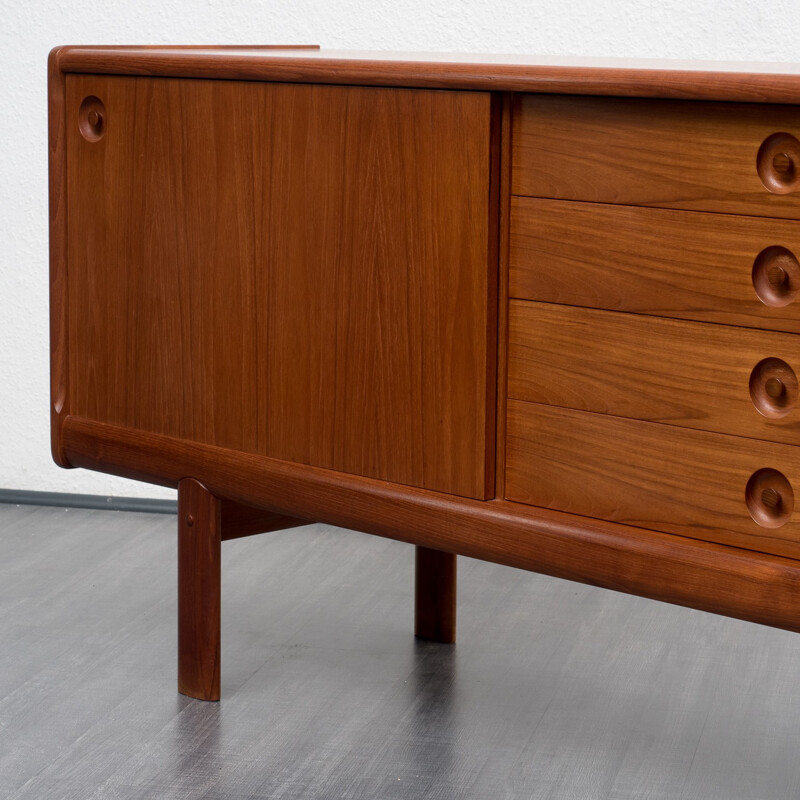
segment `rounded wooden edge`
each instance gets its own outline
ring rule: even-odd
[[[61,63],[62,54],[70,48],[58,45],[50,50],[47,62],[49,194],[50,324],[50,386],[51,406],[50,410],[51,452],[54,463],[63,468],[73,468],[64,449],[64,421],[68,413],[67,400],[68,396],[67,317],[66,210],[66,133],[65,76]]]
[[[749,102],[800,102],[800,75],[792,64],[782,73],[771,64],[729,64],[727,69],[700,62],[630,61],[625,65],[614,59],[587,64],[587,59],[561,60],[557,63],[537,62],[520,57],[519,64],[493,60],[491,56],[459,60],[459,54],[397,54],[395,59],[378,58],[375,53],[320,50],[290,56],[280,50],[246,53],[246,47],[232,53],[233,48],[193,47],[91,46],[70,45],[59,48],[59,66],[65,72],[197,78],[207,78],[419,87],[518,92],[604,95]]]
[[[800,559],[720,544],[496,500],[472,500],[330,471],[69,416],[64,423],[66,450],[74,465],[173,487],[186,475],[195,475],[217,495],[284,514],[306,516],[322,522],[489,561],[800,632]]]
[[[51,456],[55,464],[60,467],[66,469],[72,469],[74,466],[67,457],[63,443],[60,420],[54,417],[51,421]]]

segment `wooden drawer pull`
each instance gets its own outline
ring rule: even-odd
[[[792,515],[794,503],[794,495],[790,483],[782,473],[774,469],[765,468],[757,471],[748,480],[745,492],[746,503],[752,519],[759,525],[766,528],[778,528],[785,524]]]
[[[794,371],[790,365],[781,359],[771,357],[761,360],[752,370],[749,382],[750,395],[754,406],[758,412],[769,418],[778,419],[786,416],[795,407],[798,397],[798,381]]]
[[[762,144],[757,155],[757,170],[762,183],[769,192],[776,194],[787,194],[796,191],[800,188],[800,142],[791,134],[781,132],[770,135]]]
[[[777,246],[770,246],[761,251],[755,260],[752,272],[752,282],[757,295],[765,305],[773,307],[783,307],[791,303],[796,297],[800,288],[800,264],[794,254],[785,247]]]
[[[106,112],[103,102],[97,97],[93,95],[89,95],[83,100],[79,109],[79,126],[81,133],[85,139],[91,142],[95,142],[101,139],[104,135],[106,124]]]

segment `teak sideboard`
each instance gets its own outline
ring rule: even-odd
[[[454,637],[457,553],[800,632],[800,415],[797,374],[800,358],[800,69],[788,66],[361,54],[299,48],[61,47],[49,59],[52,411],[52,451],[58,465],[93,469],[178,488],[179,691],[216,700],[220,685],[220,550],[222,540],[319,521],[416,544],[416,634],[444,642]]]

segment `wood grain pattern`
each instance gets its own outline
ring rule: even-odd
[[[59,57],[59,68],[66,72],[121,74],[293,82],[419,87],[492,91],[653,97],[796,103],[800,97],[800,66],[793,64],[543,56],[434,53],[403,53],[329,50],[271,53],[258,49],[198,46],[189,49],[170,46],[132,47],[128,46],[66,46]]]
[[[489,95],[482,94],[123,78],[69,75],[68,110],[72,115],[87,94],[104,101],[108,119],[104,138],[88,143],[74,125],[69,127],[70,308],[77,321],[70,329],[71,404],[77,414],[101,421],[348,472],[484,498],[493,486],[493,392],[496,297],[490,242],[491,107]]]
[[[269,347],[259,380],[267,401],[266,455],[474,497],[492,494],[492,448],[486,445],[491,415],[486,380],[493,373],[494,322],[489,323],[496,279],[489,272],[490,98],[484,95],[313,88],[278,87],[274,91],[303,110],[273,114],[272,186],[281,188],[257,217],[270,219],[265,245],[272,268],[257,274],[257,293],[268,305],[259,336]]]
[[[800,444],[800,411],[791,403],[785,416],[771,419],[756,410],[750,388],[751,371],[767,357],[783,359],[800,372],[800,337],[793,335],[539,303],[511,301],[509,331],[509,396],[516,399],[790,444]]]
[[[757,256],[768,247],[781,246],[800,256],[800,232],[793,221],[728,215],[513,197],[510,240],[510,293],[512,297],[800,333],[800,306],[797,301],[778,308],[765,305],[754,291],[752,272]]]
[[[113,474],[175,485],[184,474],[194,474],[215,494],[292,516],[304,514],[323,522],[380,535],[447,552],[451,552],[770,625],[800,631],[800,566],[796,561],[755,552],[504,501],[477,501],[281,461],[103,424],[70,416],[64,423],[65,450],[72,464]]]
[[[66,83],[64,74],[59,69],[60,48],[54,48],[48,58],[48,158],[49,180],[49,251],[50,269],[49,302],[50,324],[50,405],[51,451],[55,464],[65,468],[70,466],[64,455],[61,439],[61,424],[69,409],[67,403],[68,391],[67,316],[68,308],[67,285],[67,188],[66,165]]]
[[[762,183],[755,166],[759,149],[766,138],[779,131],[800,132],[800,110],[790,106],[737,104],[529,95],[518,97],[514,118],[513,190],[515,194],[563,199],[791,218],[800,218],[800,194],[771,194]]]
[[[800,520],[795,513],[783,527],[771,529],[759,526],[751,518],[744,499],[748,480],[758,469],[773,468],[785,475],[792,487],[800,487],[800,454],[796,447],[534,404],[509,400],[506,495],[509,500],[660,531],[792,557],[800,557]]]
[[[415,636],[419,638],[444,643],[452,643],[456,641],[457,573],[457,558],[455,554],[443,552],[423,547],[415,547],[415,621],[414,628]]]
[[[221,614],[221,501],[196,480],[184,477],[178,484],[178,687],[180,693],[203,700],[220,700]]]
[[[257,340],[254,239],[256,227],[253,211],[255,186],[250,162],[259,132],[253,125],[229,123],[241,113],[242,98],[228,86],[68,76],[68,114],[74,121],[68,128],[70,308],[74,315],[70,333],[71,402],[87,416],[222,444],[237,449],[258,447],[258,386],[251,376],[261,356]],[[82,98],[93,95],[103,99],[107,115],[106,134],[98,142],[85,141],[75,123]]]

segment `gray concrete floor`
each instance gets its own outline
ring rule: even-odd
[[[417,643],[412,636],[413,551],[411,546],[319,525],[223,543],[223,700],[215,705],[183,698],[176,692],[176,522],[172,516],[0,505],[0,798],[231,798],[477,798],[635,799],[776,800],[800,798],[800,636],[466,559],[459,559],[459,642],[455,647]]]

